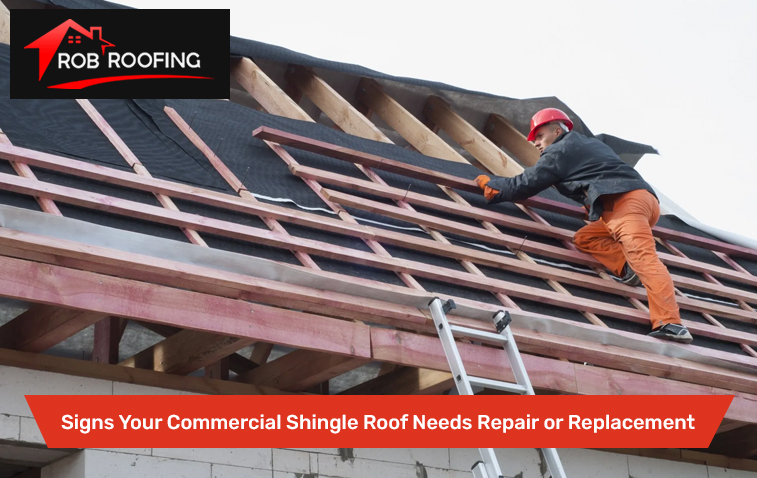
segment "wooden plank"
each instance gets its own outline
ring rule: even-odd
[[[273,349],[273,344],[267,343],[263,343],[259,342],[254,345],[253,350],[250,355],[250,360],[258,366],[267,363],[269,356]]]
[[[62,214],[53,201],[45,198],[35,198],[43,212],[61,216]],[[27,164],[11,161],[11,165],[19,176],[30,179],[37,179],[36,177]],[[5,133],[0,128],[0,144],[12,146],[12,143]]]
[[[188,124],[183,119],[173,108],[165,106],[164,111],[167,115],[194,145],[203,153],[214,168],[241,197],[251,202],[258,202],[253,194],[248,191],[246,187]],[[303,265],[311,269],[319,270],[320,268],[308,254],[296,251],[293,254]],[[288,234],[288,233],[279,222],[274,219],[262,217],[263,221],[269,229],[278,232]],[[208,371],[211,375],[227,376],[228,372],[224,372],[224,365],[220,363],[214,366],[213,369]],[[262,347],[269,344],[258,343],[256,347]]]
[[[511,177],[521,173],[524,169],[498,147],[455,112],[451,108],[445,101],[436,96],[429,96],[424,107],[423,113],[425,117],[443,130],[491,172],[497,175]]]
[[[0,144],[0,157],[21,162],[27,162],[35,166],[119,185],[152,192],[158,192],[178,198],[196,201],[201,203],[255,214],[263,217],[284,220],[321,229],[363,237],[355,233],[355,227],[338,220],[333,220],[274,206],[259,204],[251,205],[249,201],[222,194],[157,179],[143,177],[135,178],[133,174],[48,154],[12,147],[7,147]],[[695,261],[685,258],[680,258],[670,254],[660,254],[661,258],[666,264],[702,272],[708,272],[724,278],[757,286],[757,278],[740,272]]]
[[[572,240],[574,233],[568,230],[552,226],[539,224],[533,221],[519,218],[494,211],[462,204],[414,192],[408,190],[379,184],[305,166],[299,165],[289,168],[294,175],[341,187],[396,200],[406,201],[408,203],[458,216],[492,223],[542,236],[566,240]]]
[[[92,361],[101,363],[116,364],[119,360],[119,344],[126,327],[127,321],[116,317],[106,317],[95,323],[94,334],[94,342],[92,354]]]
[[[223,358],[205,367],[204,371],[205,371],[204,375],[206,378],[222,380],[229,380],[229,374],[231,358],[229,357],[240,356],[236,354],[230,354],[232,355]]]
[[[312,71],[300,66],[295,66],[287,72],[287,80],[299,89],[307,97],[342,130],[350,134],[377,141],[388,143],[393,143],[376,126],[340,95],[329,85]]]
[[[357,385],[340,393],[342,395],[388,395],[392,394],[403,395],[411,395],[420,394],[424,395],[439,394],[451,389],[455,386],[451,373],[442,371],[409,367],[400,367],[395,370]]]
[[[575,352],[579,352],[583,358],[578,359],[595,365],[678,380],[753,393],[757,392],[757,378],[752,374],[737,372],[710,365],[669,358],[663,361],[656,355],[564,337],[557,340],[542,338],[543,334],[520,329],[515,337],[523,353],[543,353],[544,349],[561,348],[564,353],[559,355],[576,361]],[[371,336],[374,359],[409,366],[449,371],[448,363],[438,340],[434,337],[399,331],[377,329],[371,331]],[[459,343],[458,347],[469,374],[493,379],[513,381],[506,356],[501,348]],[[531,376],[532,368],[526,362],[526,367]]]
[[[294,311],[287,310],[152,284],[6,257],[0,257],[0,268],[6,272],[0,278],[0,292],[3,296],[23,300],[86,310],[96,313],[152,322],[246,339],[261,340],[299,348],[314,349],[366,358],[370,358],[370,346],[367,326]]]
[[[192,330],[183,330],[119,363],[121,366],[151,369],[162,372],[185,375],[216,362],[255,342],[254,340],[200,332]]]
[[[384,92],[380,84],[373,79],[362,78],[357,89],[356,98],[367,106],[422,154],[450,161],[468,163],[466,159],[390,96]]]
[[[0,349],[0,365],[104,380],[109,380],[122,383],[128,383],[205,394],[246,395],[276,395],[289,393],[268,387],[189,376],[178,376],[147,370],[123,367],[117,365],[113,365],[40,354]]]
[[[102,319],[105,314],[84,310],[64,308],[53,305],[47,305],[37,304],[15,318],[0,327],[0,347],[29,352],[42,352],[74,335]],[[4,270],[4,274],[9,274],[10,270]]]
[[[150,282],[233,298],[250,297],[265,303],[273,299],[294,302],[300,309],[312,304],[328,307],[332,315],[338,315],[343,310],[375,318],[384,317],[400,321],[405,327],[426,322],[426,317],[416,308],[369,298],[351,296],[343,293],[322,290],[187,264],[170,261],[159,258],[88,245],[0,228],[0,252],[7,254],[16,248],[19,253],[27,250],[44,255],[34,260],[139,280],[149,278]],[[410,290],[378,282],[349,278],[354,281],[376,288],[404,294],[411,298],[414,294]],[[341,278],[337,275],[320,271],[318,275],[328,278]]]
[[[37,182],[0,174],[0,183],[17,192],[49,197],[64,202],[71,202],[78,205],[184,227],[233,238],[291,250],[298,250],[312,254],[397,272],[408,273],[442,281],[454,279],[461,285],[553,304],[558,306],[631,320],[646,324],[648,320],[646,313],[632,310],[624,307],[576,297],[570,297],[509,282],[487,278],[417,262],[382,256],[311,240],[284,235],[238,224],[201,217],[177,211],[171,211],[156,207],[45,183]],[[732,337],[732,333],[724,330],[715,331],[693,323],[689,327],[692,331],[699,330],[700,334],[716,337]],[[722,311],[737,320],[754,320],[753,313],[738,309]]]
[[[497,145],[503,147],[513,154],[522,165],[529,167],[535,165],[540,156],[540,152],[532,143],[528,142],[526,137],[504,118],[496,114],[491,114],[488,119],[484,129],[486,136]]]
[[[91,103],[85,99],[76,99],[78,103],[95,124],[138,175],[142,176],[151,177],[150,173],[139,160]],[[207,245],[197,232],[191,229],[181,228],[182,231],[193,244],[201,245],[207,248]],[[167,209],[174,210],[179,210],[170,198],[160,193],[154,193],[161,205]]]
[[[368,363],[369,360],[312,351],[296,350],[282,356],[238,377],[237,380],[243,382],[269,386],[289,391],[302,391]]]
[[[151,266],[141,266],[144,267],[154,267],[159,265],[162,263],[159,259],[154,261],[142,259],[138,259],[134,262],[138,264],[142,263],[146,264],[151,262]],[[192,287],[191,283],[190,276],[181,276],[187,278],[183,278],[182,283],[187,287]],[[546,347],[542,346],[540,352],[541,353],[553,353],[554,347]],[[184,264],[178,267],[174,266],[167,266],[167,270],[180,270],[184,268]],[[556,340],[560,343],[566,342],[566,338],[561,337]],[[517,331],[518,341],[523,340]],[[656,361],[660,361],[660,357],[656,357]],[[454,315],[450,320],[455,320]],[[82,249],[86,249],[86,247],[82,245]],[[103,262],[107,259],[104,259],[100,262]],[[187,266],[191,269],[193,266]],[[0,290],[5,290],[4,288],[0,288]],[[225,276],[225,273],[220,274]],[[463,303],[466,301],[460,301]],[[421,365],[415,365],[418,366],[423,366]],[[6,294],[8,292],[3,292]],[[463,325],[468,325],[467,323]],[[2,264],[1,260],[0,264]],[[0,231],[1,232],[5,231]]]
[[[395,200],[401,199],[409,203],[463,217],[482,220],[532,233],[563,240],[571,240],[574,232],[555,227],[540,225],[497,212],[460,204],[412,192],[317,169],[299,165],[290,168],[295,175],[333,185]],[[590,284],[592,289],[617,291],[622,295],[640,298],[638,288],[617,288],[622,285],[613,281],[595,280],[596,278],[569,272],[560,277],[556,275],[546,276],[537,273],[530,267],[518,266],[518,261],[510,261],[507,267],[515,267],[521,273],[583,285]],[[674,281],[681,287],[739,300],[757,301],[757,294],[737,289],[673,274]],[[408,239],[404,245],[399,238],[407,235],[392,236],[388,234],[387,242],[398,245],[415,248],[407,243],[416,239]],[[452,254],[453,249],[438,248],[432,253],[458,258],[457,254]],[[384,229],[370,228],[378,241],[383,242]],[[576,282],[576,277],[581,278],[582,282]],[[466,258],[474,262],[479,262],[472,258]],[[556,268],[549,267],[544,271],[551,270]],[[427,248],[424,252],[433,252]],[[492,265],[489,261],[483,265]],[[428,247],[432,247],[421,240]]]
[[[535,253],[544,256],[562,260],[566,260],[583,265],[596,266],[596,262],[582,253],[571,251],[537,242],[519,238],[455,222],[431,215],[411,212],[401,208],[335,191],[324,189],[323,193],[329,200],[337,203],[413,223],[460,235],[483,242]],[[753,322],[757,317],[753,312],[713,303],[707,303],[689,298],[681,297],[680,301],[688,307],[695,307],[695,311],[713,311],[717,314],[728,314],[728,318],[735,318]],[[678,279],[686,287],[692,286],[707,289],[713,291],[722,291],[726,288],[707,285],[701,281],[687,280],[683,278]],[[734,290],[733,294],[744,297]],[[588,285],[587,281],[578,285]],[[638,293],[629,292],[633,295]]]
[[[222,360],[228,361],[227,368],[238,374],[244,373],[256,367],[258,365],[238,354],[232,354]],[[179,328],[150,322],[143,322],[133,321],[143,327],[164,337],[169,337],[183,331]],[[206,375],[207,378],[219,378],[217,375],[211,376]]]
[[[301,136],[262,126],[253,131],[253,136],[262,139],[342,160],[380,169],[402,175],[469,192],[480,193],[481,191],[474,181],[385,158]],[[757,259],[757,251],[751,249],[672,230],[655,226],[652,231],[659,237],[746,258]],[[586,211],[581,207],[557,201],[536,197],[532,197],[519,203],[532,207],[583,219],[586,217]]]
[[[265,110],[274,115],[283,116],[304,121],[314,121],[288,96],[249,58],[242,58],[237,60],[231,60],[230,67],[230,74]]]

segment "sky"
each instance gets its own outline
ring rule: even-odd
[[[383,0],[376,2],[336,1],[270,1],[124,0],[117,2],[139,8],[229,8],[231,12],[231,34],[284,47],[321,58],[357,64],[389,74],[438,81],[468,89],[516,98],[556,96],[578,114],[595,134],[605,133],[654,146],[661,154],[644,156],[636,167],[649,182],[701,222],[757,240],[757,149],[752,142],[757,136],[757,1],[648,0],[622,1],[565,0],[448,2]]]

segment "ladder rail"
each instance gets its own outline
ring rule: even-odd
[[[445,313],[455,307],[454,302],[450,300],[444,303],[436,296],[428,305],[447,359],[459,395],[473,395],[472,382],[478,385],[485,385],[492,388],[530,395],[535,395],[533,387],[509,326],[510,318],[506,312],[500,311],[494,315],[493,320],[498,334],[450,325]],[[455,335],[481,340],[492,341],[497,334],[502,338],[494,340],[503,346],[511,366],[516,384],[512,383],[468,376],[455,341]],[[482,460],[473,466],[472,471],[474,478],[504,478],[493,448],[478,448]],[[567,478],[556,448],[543,448],[542,452],[552,478]]]

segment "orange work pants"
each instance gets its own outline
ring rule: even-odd
[[[621,276],[626,261],[636,273],[647,291],[652,327],[657,328],[667,323],[681,324],[680,313],[675,298],[673,281],[668,271],[657,255],[651,227],[656,224],[660,215],[659,203],[652,193],[645,190],[636,190],[626,193],[603,196],[604,211],[600,220],[588,224],[575,233],[574,242],[577,248],[592,255],[617,276]]]

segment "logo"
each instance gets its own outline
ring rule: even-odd
[[[11,43],[11,98],[228,98],[229,86],[229,10],[14,10],[14,25],[21,23],[14,31]]]

